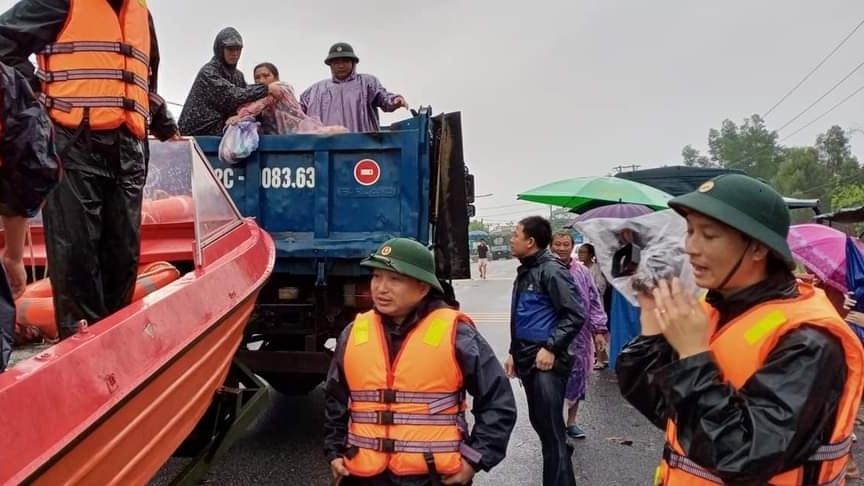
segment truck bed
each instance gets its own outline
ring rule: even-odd
[[[360,259],[373,252],[380,243],[393,236],[409,236],[425,242],[429,236],[428,189],[430,176],[428,164],[421,164],[421,131],[413,119],[400,130],[365,134],[262,136],[258,148],[249,158],[237,165],[229,166],[218,159],[219,137],[197,137],[198,141],[241,213],[254,218],[271,234],[277,244],[277,258],[309,259],[314,258]]]
[[[241,214],[256,220],[275,240],[277,251],[276,271],[312,275],[320,272],[319,263],[324,262],[333,271],[333,264],[347,272],[389,238],[408,237],[435,247],[439,252],[439,277],[446,279],[470,278],[467,245],[468,206],[474,199],[465,183],[468,176],[462,156],[461,121],[458,113],[431,117],[428,110],[376,132],[322,135],[302,134],[261,136],[258,148],[246,159],[232,166],[218,160],[220,137],[195,137]]]

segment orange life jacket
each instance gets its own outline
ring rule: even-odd
[[[464,420],[465,399],[462,374],[456,358],[455,343],[458,321],[473,323],[466,315],[452,309],[440,309],[432,312],[418,323],[407,335],[394,363],[390,363],[388,345],[380,317],[373,310],[359,315],[354,322],[345,350],[344,372],[351,397],[348,442],[345,464],[351,474],[361,477],[374,476],[388,470],[399,476],[435,473],[452,474],[461,470],[461,454],[478,461],[477,453],[462,443],[467,426]]]
[[[800,296],[793,299],[775,300],[758,305],[727,324],[717,332],[718,312],[706,304],[711,319],[712,339],[710,345],[715,361],[727,382],[737,389],[742,388],[749,378],[759,370],[768,356],[783,336],[804,324],[818,327],[833,334],[841,343],[846,357],[847,373],[844,389],[840,399],[836,420],[828,443],[819,448],[808,460],[822,462],[818,485],[837,485],[845,483],[845,470],[852,442],[852,432],[864,385],[864,351],[859,340],[833,307],[823,292],[806,283],[799,283]],[[667,423],[664,457],[656,472],[655,485],[695,486],[723,484],[719,477],[688,458],[677,440],[676,424],[671,420]],[[803,465],[774,476],[767,484],[774,486],[803,484]]]
[[[37,57],[39,68],[37,75],[42,82],[40,98],[55,123],[68,128],[77,128],[85,121],[93,131],[115,129],[125,124],[132,133],[140,139],[145,139],[150,116],[149,97],[149,62],[151,42],[147,8],[145,0],[124,0],[119,16],[106,0],[70,0],[66,23],[54,43],[48,45]]]

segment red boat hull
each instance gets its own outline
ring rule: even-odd
[[[203,250],[204,266],[39,355],[19,363],[0,375],[0,452],[0,484],[144,484],[151,479],[198,423],[223,383],[262,285],[272,272],[275,253],[272,240],[253,222],[246,220]],[[182,248],[178,237],[175,260],[192,260],[192,240]]]

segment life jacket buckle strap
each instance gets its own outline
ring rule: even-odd
[[[390,389],[383,389],[379,391],[379,403],[386,404],[391,404],[396,403],[397,399],[397,391]]]
[[[808,458],[808,461],[816,462],[820,462],[839,459],[844,457],[850,453],[853,442],[852,436],[851,435],[838,442],[830,444],[823,445],[818,448],[815,453]]]
[[[396,451],[396,441],[393,439],[383,438],[378,440],[378,451],[386,453],[392,453]]]
[[[480,452],[463,442],[459,445],[459,453],[473,463],[478,464],[481,462],[483,456]]]
[[[70,112],[73,107],[74,106],[70,103],[57,98],[49,97],[43,92],[38,95],[38,98],[41,104],[47,109],[54,109],[66,112]]]
[[[40,54],[44,56],[48,56],[58,54],[69,54],[79,52],[115,52],[127,57],[131,57],[145,64],[149,64],[149,57],[142,51],[129,44],[120,42],[100,41],[71,41],[73,42],[52,43],[45,47]]]
[[[389,438],[374,438],[358,436],[357,434],[349,433],[347,441],[348,445],[377,451],[385,453],[422,453],[426,452],[437,453],[460,452],[463,450],[463,441],[409,441],[397,440]]]
[[[719,484],[723,484],[723,480],[705,468],[685,456],[679,454],[667,444],[664,448],[663,457],[670,468],[679,469],[687,473],[705,480]]]
[[[463,395],[460,393],[455,393],[448,396],[443,397],[428,404],[430,414],[436,414],[459,404],[463,401]]]
[[[461,414],[445,414],[441,415],[406,413],[401,413],[385,410],[386,411],[366,412],[352,411],[350,417],[353,422],[360,423],[383,425],[456,425],[464,433],[467,428],[467,424]]]
[[[95,108],[104,107],[118,107],[130,111],[134,111],[139,114],[149,123],[150,119],[150,114],[134,99],[122,97],[80,97],[58,98],[48,96],[40,92],[39,99],[46,108],[51,108],[67,112],[76,107],[82,108],[85,107]]]
[[[377,416],[378,424],[383,425],[390,425],[394,424],[394,411],[378,411]]]
[[[417,404],[427,404],[430,409],[430,413],[437,413],[454,406],[458,405],[464,401],[465,395],[464,391],[454,392],[410,392],[387,389],[372,390],[354,391],[350,392],[350,399],[355,402],[372,402],[382,404],[406,403]]]
[[[129,84],[133,84],[144,90],[149,90],[149,85],[148,81],[132,71],[117,69],[76,69],[52,71],[46,71],[39,69],[36,73],[37,78],[46,83],[77,80],[93,80],[104,79],[119,80]]]
[[[160,107],[164,105],[165,105],[165,100],[159,95],[158,94],[151,91],[151,92],[148,93],[149,99],[150,104],[154,107]]]

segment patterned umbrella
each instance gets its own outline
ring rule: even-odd
[[[787,239],[794,258],[808,269],[826,284],[842,292],[846,293],[846,254],[847,235],[836,229],[822,224],[799,224],[791,226]],[[859,248],[864,248],[864,244],[855,237],[854,244]]]

